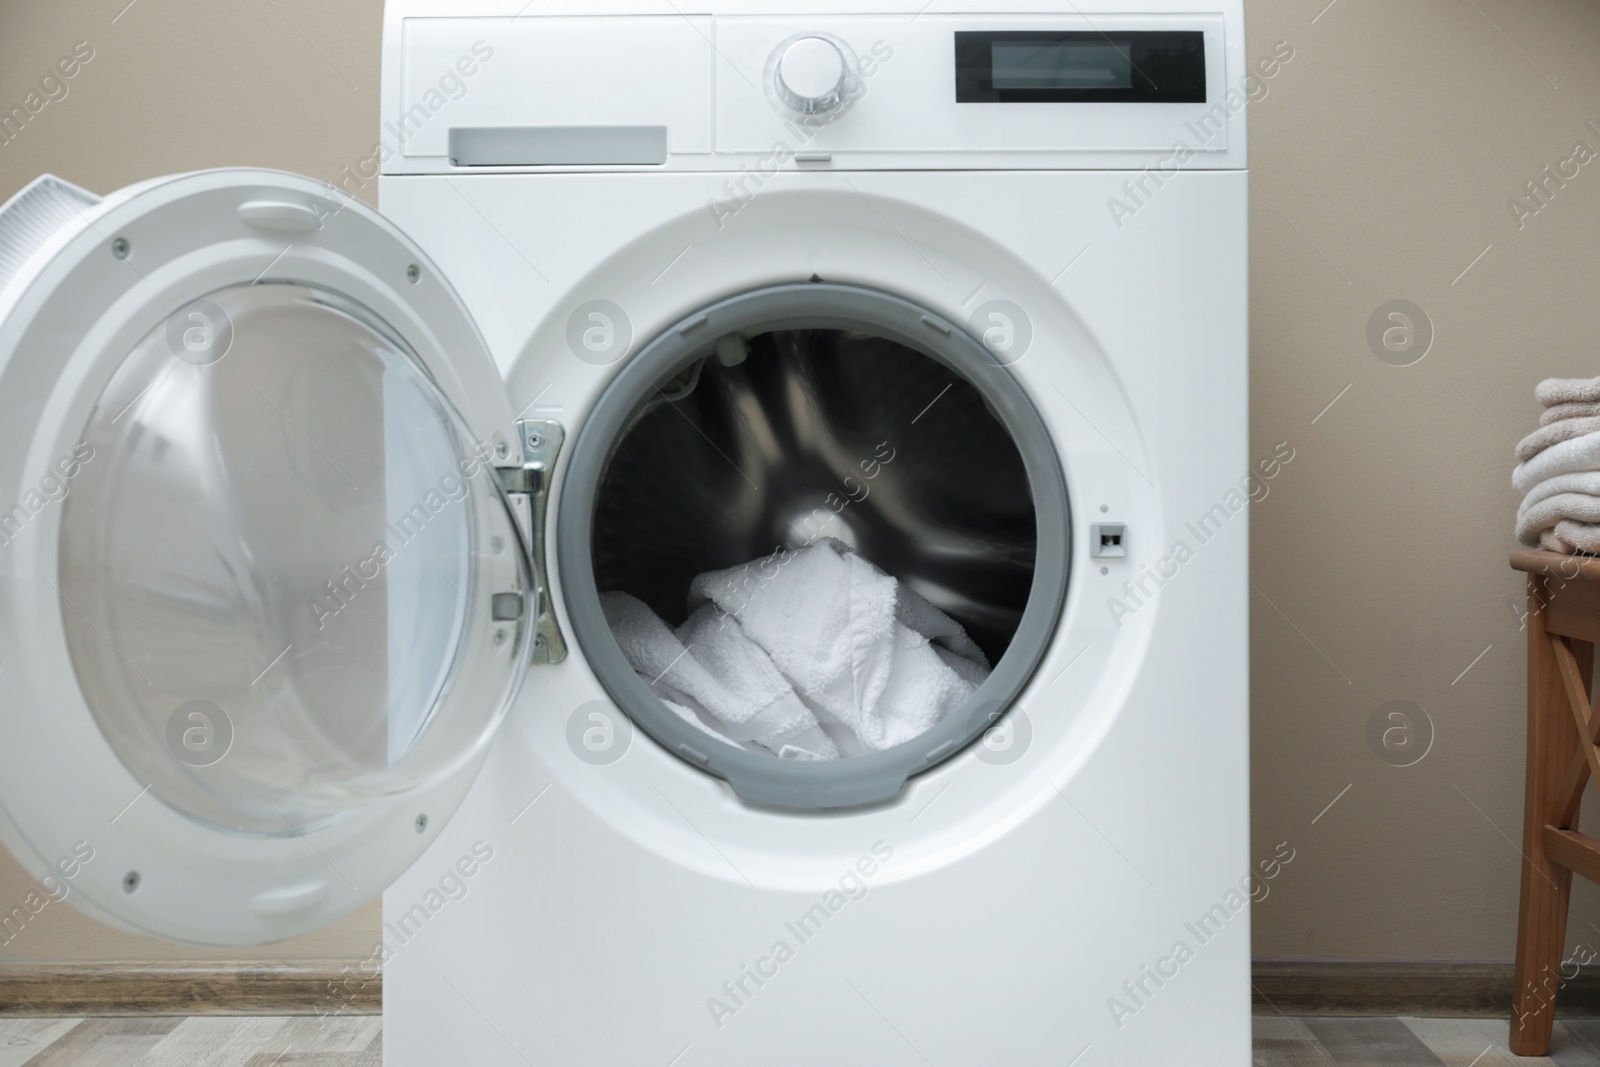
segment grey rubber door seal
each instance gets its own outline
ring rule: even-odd
[[[1003,714],[1030,680],[1051,643],[1064,605],[1070,570],[1070,508],[1060,460],[1048,428],[1015,376],[962,328],[898,296],[858,286],[816,282],[773,286],[732,296],[691,315],[660,334],[626,364],[600,396],[572,446],[560,496],[556,548],[564,598],[574,640],[618,708],[659,744],[699,769],[722,778],[746,802],[781,808],[815,810],[867,805],[893,799],[909,778],[963,750]],[[1037,524],[1037,555],[1029,597],[1016,633],[994,670],[968,702],[919,738],[883,752],[830,761],[782,760],[719,742],[673,713],[630,666],[612,635],[601,610],[592,556],[593,519],[599,487],[609,457],[636,414],[664,382],[709,352],[716,339],[733,332],[747,336],[783,329],[833,329],[868,332],[898,342],[936,360],[974,385],[1017,444],[1031,487]]]

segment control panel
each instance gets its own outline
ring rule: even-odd
[[[759,14],[742,4],[729,13],[645,15],[530,14],[524,17],[405,17],[397,19],[401,48],[386,51],[384,110],[398,149],[386,160],[386,173],[456,172],[464,169],[591,168],[732,169],[769,159],[776,165],[881,169],[1143,167],[1178,153],[1185,169],[1243,167],[1244,91],[1243,37],[1224,13],[1067,13]]]

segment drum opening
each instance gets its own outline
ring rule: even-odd
[[[725,779],[747,800],[800,808],[843,807],[892,797],[909,776],[962,750],[1009,709],[1047,648],[1065,597],[1069,541],[1065,487],[1052,440],[1017,379],[972,337],[904,300],[871,290],[825,283],[775,287],[730,298],[665,331],[625,364],[581,428],[566,471],[558,522],[564,598],[578,642],[618,708],[668,750]]]

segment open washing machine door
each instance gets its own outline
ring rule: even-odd
[[[538,633],[542,602],[532,537],[545,442],[519,429],[499,374],[466,308],[417,247],[377,213],[312,180],[261,170],[225,170],[158,179],[101,199],[51,177],[41,178],[0,209],[0,839],[48,890],[123,928],[188,943],[242,945],[282,939],[325,925],[374,897],[413,862],[459,804],[530,663],[560,656]]]

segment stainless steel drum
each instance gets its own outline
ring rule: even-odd
[[[1037,546],[1035,509],[1023,461],[1010,435],[967,381],[920,351],[868,333],[835,329],[784,329],[727,341],[658,388],[619,441],[603,476],[594,517],[594,568],[600,590],[624,590],[642,599],[671,625],[684,621],[689,580],[701,572],[733,566],[822,537],[837,537],[961,622],[993,663],[1000,659],[1015,632],[1029,595]]]

